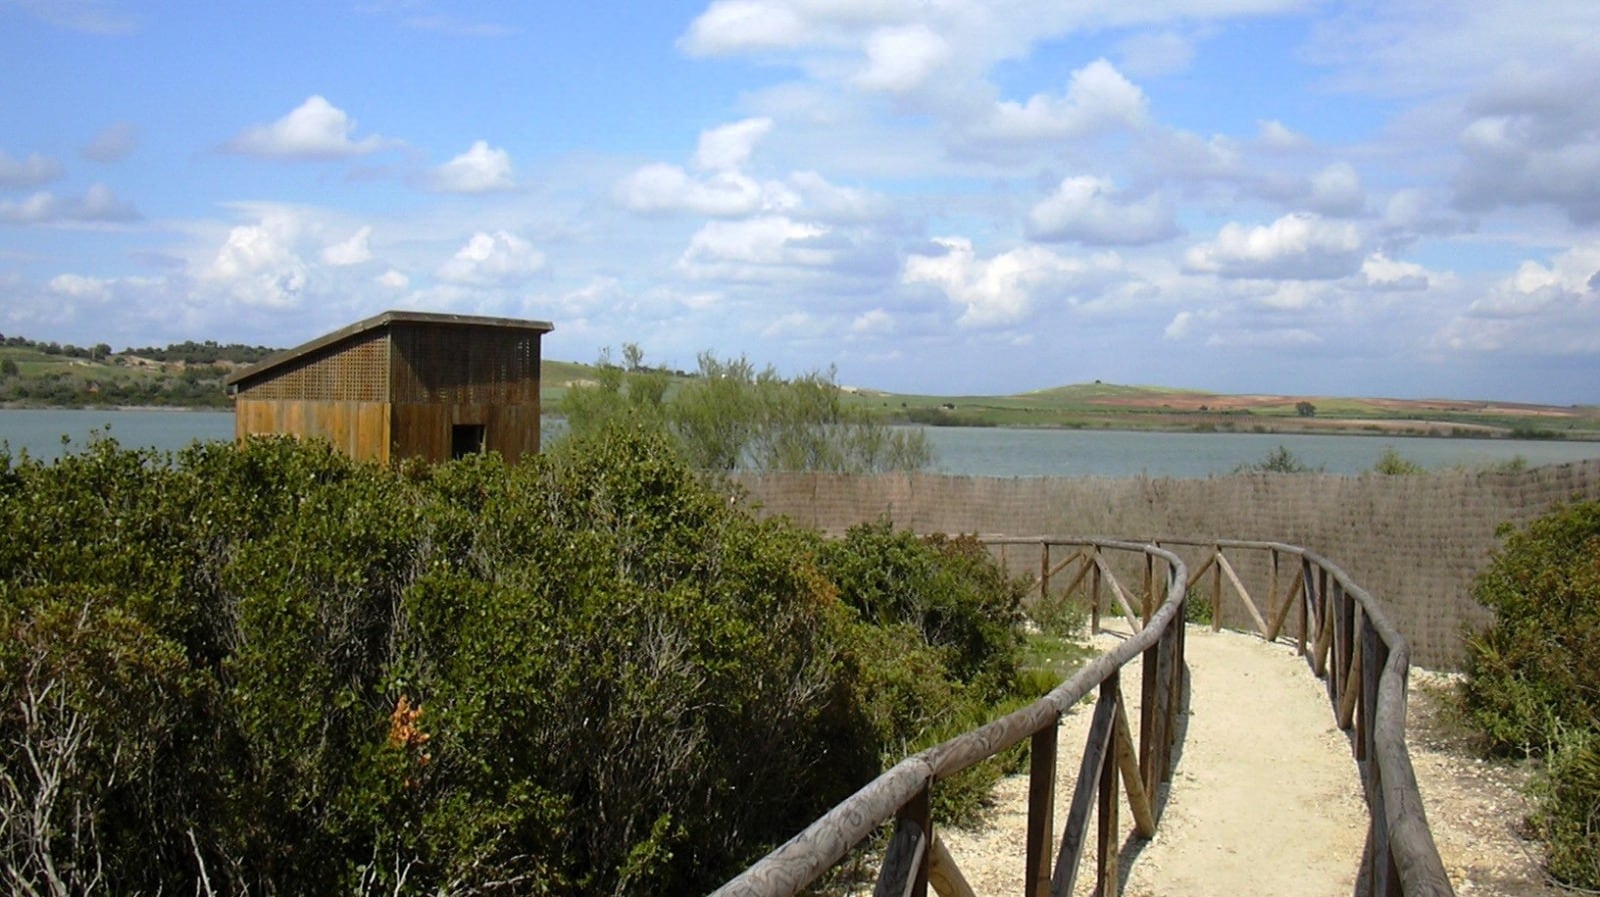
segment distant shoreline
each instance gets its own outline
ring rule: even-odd
[[[1143,415],[1134,412],[1119,420],[1119,415],[1102,413],[1092,420],[1067,423],[1010,423],[975,421],[936,422],[907,420],[893,420],[891,425],[935,429],[956,428],[1055,431],[1148,432],[1206,435],[1252,434],[1257,435],[1315,435],[1395,438],[1441,438],[1475,440],[1527,440],[1565,442],[1600,442],[1600,432],[1588,430],[1577,431],[1537,430],[1530,433],[1484,425],[1449,421],[1298,418],[1221,414],[1184,422],[1139,420]],[[170,412],[232,414],[233,408],[225,406],[175,405],[67,405],[0,402],[0,410],[109,412]],[[543,418],[565,420],[559,412],[546,412]]]

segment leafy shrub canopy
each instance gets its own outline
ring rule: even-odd
[[[1469,717],[1495,752],[1544,755],[1544,771],[1533,784],[1537,806],[1531,820],[1544,841],[1551,874],[1571,884],[1591,889],[1600,887],[1600,501],[1571,503],[1506,536],[1504,546],[1475,583],[1474,597],[1497,614],[1492,625],[1469,640],[1464,702]]]
[[[194,892],[202,876],[220,892],[262,894],[429,893],[668,894],[706,889],[858,787],[888,760],[1006,697],[1016,671],[1016,591],[973,544],[923,541],[880,525],[832,546],[810,531],[749,518],[699,479],[660,434],[613,425],[512,467],[485,456],[395,471],[351,461],[320,444],[278,440],[196,446],[170,459],[100,441],[53,464],[0,459],[0,753],[0,868],[13,891]]]

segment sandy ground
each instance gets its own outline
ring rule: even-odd
[[[1289,646],[1265,644],[1253,636],[1191,628],[1186,646],[1192,685],[1190,713],[1180,721],[1184,738],[1156,838],[1146,842],[1133,832],[1130,811],[1120,810],[1124,895],[1275,893],[1347,897],[1352,891],[1368,820],[1347,735],[1336,728],[1323,686]],[[1523,772],[1477,761],[1443,721],[1438,696],[1448,685],[1444,678],[1418,671],[1412,690],[1411,744],[1424,802],[1447,870],[1459,894],[1548,895],[1532,846],[1518,835],[1526,806],[1518,790]],[[1003,780],[985,824],[975,831],[942,830],[941,835],[960,869],[978,894],[1020,894],[1026,824],[1026,776]],[[1061,722],[1056,822],[1062,825],[1091,715],[1087,702]],[[1093,878],[1092,839],[1079,874],[1078,894],[1091,893]],[[1138,683],[1137,669],[1128,669],[1122,681]],[[1099,647],[1107,647],[1116,636],[1102,634]]]

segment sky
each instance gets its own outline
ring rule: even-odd
[[[941,395],[1008,394],[1096,380],[1237,392],[1600,403],[1600,2],[1592,0],[746,0],[445,3],[441,0],[287,0],[264,4],[95,0],[0,0],[0,334],[120,348],[200,339],[288,347],[389,308],[549,320],[544,357],[586,362],[637,344],[648,363],[693,370],[702,351],[793,374],[834,369],[841,384]]]

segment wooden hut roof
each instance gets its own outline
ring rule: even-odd
[[[235,372],[224,379],[224,386],[232,391],[244,383],[266,374],[277,368],[309,354],[351,339],[361,334],[397,323],[415,323],[436,326],[470,326],[533,331],[542,334],[554,329],[550,322],[507,318],[390,310],[359,321],[290,349],[276,353],[251,366]]]

